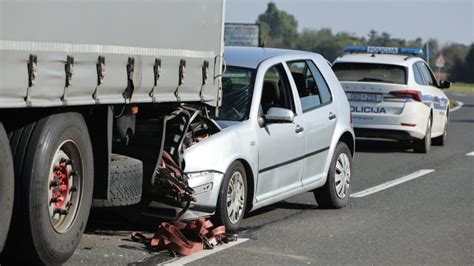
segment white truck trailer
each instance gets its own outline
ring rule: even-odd
[[[125,1],[103,0],[86,1],[46,0],[0,0],[0,252],[3,257],[13,258],[27,263],[62,264],[72,255],[83,234],[92,204],[99,206],[120,206],[138,203],[142,197],[142,187],[148,186],[164,142],[173,149],[173,141],[164,136],[162,118],[176,110],[189,108],[200,111],[202,121],[220,105],[225,0],[143,0]],[[176,135],[183,127],[178,123],[167,127]],[[212,125],[203,127],[212,132]]]

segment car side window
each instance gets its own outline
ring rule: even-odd
[[[422,75],[419,69],[418,64],[414,64],[412,68],[413,69],[414,77],[415,80],[417,84],[422,85],[424,85],[424,81],[423,80]]]
[[[300,100],[303,112],[316,108],[322,104],[319,92],[317,88],[316,82],[312,73],[306,61],[292,61],[287,63],[288,67],[292,75],[293,80],[297,88],[298,93]]]
[[[278,64],[268,69],[266,73],[265,73],[262,91],[261,104],[262,110],[265,115],[270,107],[278,107],[287,109],[291,110],[295,113],[295,108],[291,89],[288,78],[286,74],[282,64]]]
[[[317,87],[319,91],[322,103],[326,104],[332,101],[332,96],[329,88],[323,76],[319,70],[316,66],[313,61],[307,60],[309,61],[307,61],[311,71],[313,74],[316,81]]]
[[[434,80],[428,68],[425,63],[421,62],[419,62],[418,65],[420,69],[422,75],[425,82],[425,85],[432,86],[436,85],[435,84]]]

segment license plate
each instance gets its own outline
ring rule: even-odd
[[[346,93],[346,94],[349,101],[353,101],[372,102],[381,102],[383,98],[382,94],[372,93],[365,93],[351,92]]]

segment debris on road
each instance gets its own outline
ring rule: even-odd
[[[169,222],[164,222],[160,224],[159,228],[152,238],[148,238],[141,233],[137,232],[132,233],[131,237],[133,241],[144,243],[149,248],[157,251],[166,250],[170,251],[170,255],[174,256],[175,252],[185,256],[191,255],[205,249],[213,249],[215,246],[237,240],[237,234],[226,234],[224,226],[214,227],[211,221],[200,216],[196,221],[189,221],[183,222],[179,221]]]

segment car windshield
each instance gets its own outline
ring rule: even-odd
[[[372,82],[392,83],[397,84],[407,84],[406,73],[406,69],[402,66],[393,65],[385,64],[361,63],[337,63],[333,65],[333,70],[340,81]]]
[[[224,72],[222,80],[223,86],[223,93],[222,104],[219,110],[219,115],[215,118],[218,120],[242,121],[248,119],[252,97],[254,83],[254,70],[252,69],[234,67],[228,66],[225,73]]]

